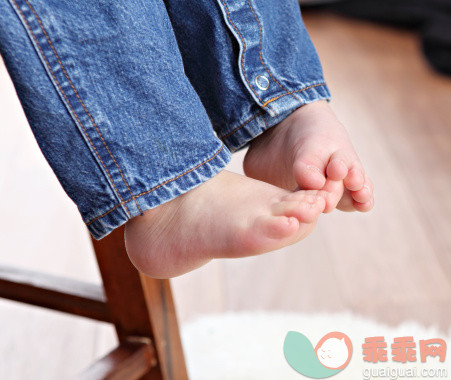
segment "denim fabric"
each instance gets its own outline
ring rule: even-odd
[[[230,152],[240,149],[265,130],[279,122],[302,104],[329,97],[318,58],[302,22],[297,1],[255,0],[169,0],[164,4],[162,0],[131,0],[120,2],[100,0],[82,1],[60,0],[0,0],[0,50],[34,134],[45,156],[66,192],[77,205],[84,221],[95,238],[101,238],[133,217],[174,198],[203,183],[224,168],[230,159]]]
[[[194,7],[192,1],[168,0],[167,7],[183,59],[186,73],[201,99],[218,135],[232,152],[242,148],[251,140],[268,128],[280,122],[294,110],[304,104],[320,99],[329,99],[330,95],[324,80],[321,66],[314,47],[302,22],[300,9],[296,0],[197,0]]]

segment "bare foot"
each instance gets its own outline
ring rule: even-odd
[[[139,270],[151,277],[166,278],[177,276],[199,267],[216,258],[233,258],[254,255],[275,250],[294,243],[306,237],[313,229],[319,216],[325,208],[324,192],[315,190],[290,192],[260,181],[229,172],[224,170],[214,177],[190,191],[131,220],[126,224],[125,233],[127,251],[131,260]]]
[[[246,155],[243,166],[247,176],[266,182],[285,189],[292,190],[298,187],[303,190],[320,189],[325,190],[330,194],[326,199],[326,207],[324,212],[331,212],[335,207],[344,211],[369,211],[374,205],[373,186],[360,161],[350,141],[347,133],[330,108],[326,101],[316,101],[301,107],[276,126],[268,130],[253,140]]]

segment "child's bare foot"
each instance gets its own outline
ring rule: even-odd
[[[271,128],[253,140],[247,153],[243,164],[245,173],[250,177],[267,182],[285,189],[292,190],[298,187],[302,189],[322,189],[328,191],[329,195],[326,199],[326,207],[324,212],[330,212],[336,207],[344,211],[369,211],[374,205],[373,186],[360,161],[350,141],[347,133],[325,101],[317,101],[301,107],[275,127]]]
[[[260,181],[229,172],[224,170],[198,187],[133,219],[126,224],[125,233],[127,251],[131,260],[139,270],[152,277],[165,278],[180,275],[203,265],[215,258],[233,258],[254,255],[274,250],[294,243],[302,239],[312,231],[319,215],[325,208],[324,192],[315,190],[290,192]]]

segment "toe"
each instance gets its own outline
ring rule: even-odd
[[[327,177],[332,180],[339,181],[344,179],[348,174],[349,169],[350,165],[350,161],[345,154],[341,151],[336,151],[331,157],[327,166],[326,171]]]
[[[344,178],[343,182],[346,188],[352,191],[356,191],[361,190],[363,186],[365,181],[365,177],[363,169],[358,166],[353,166],[349,171],[346,177],[347,178]]]
[[[352,194],[348,189],[345,189],[342,197],[337,205],[337,209],[341,211],[347,212],[351,212],[356,210],[354,206],[355,201],[353,201]]]
[[[368,176],[364,176],[366,177],[364,186],[360,190],[356,191],[350,191],[347,189],[345,189],[343,196],[337,206],[339,210],[347,212],[356,211],[366,212],[372,209],[374,203],[373,192],[373,186]]]
[[[353,205],[356,210],[362,212],[367,212],[371,210],[373,208],[374,204],[374,198],[373,196],[370,200],[364,203],[356,202],[358,201],[353,201]]]
[[[327,178],[325,186],[321,189],[324,195],[326,200],[326,204],[325,208],[323,212],[328,213],[334,210],[339,202],[343,195],[344,190],[343,181],[334,181]]]
[[[307,192],[301,191],[292,194],[297,195],[298,200],[288,200],[279,202],[273,205],[273,214],[278,216],[295,217],[300,223],[313,223],[324,210],[326,203],[325,199],[323,195],[313,194],[304,194]],[[295,194],[297,193],[305,193],[303,194]]]
[[[352,193],[352,197],[355,201],[360,203],[364,203],[368,202],[371,198],[372,196],[372,192],[370,188],[366,185],[364,185],[360,190],[354,191]]]
[[[261,216],[256,220],[255,225],[256,229],[263,235],[268,238],[273,239],[281,239],[286,238],[294,234],[298,231],[299,227],[299,222],[296,217],[278,216],[270,215],[272,216]]]
[[[297,184],[302,189],[316,189],[316,190],[320,189],[324,186],[325,182],[325,163],[318,157],[313,154],[299,154],[296,158],[293,165],[293,174]]]
[[[281,201],[298,201],[296,202],[304,201],[313,202],[319,197],[325,198],[324,197],[324,192],[320,190],[298,190],[284,195],[281,199]]]
[[[352,198],[356,201],[360,203],[364,203],[369,202],[373,195],[373,185],[371,181],[367,175],[365,173],[365,181],[363,186],[360,190],[354,191],[352,193]]]

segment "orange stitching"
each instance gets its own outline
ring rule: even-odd
[[[256,117],[263,114],[263,112],[259,112],[257,113],[245,122],[237,127],[235,128],[231,131],[225,135],[220,138],[221,140],[225,139],[233,134],[238,130],[240,129],[245,125],[251,121]]]
[[[242,124],[235,128],[233,130],[222,137],[219,139],[223,140],[227,138],[233,134],[238,130],[251,121],[256,117],[260,115],[262,115],[262,117],[264,121],[267,128],[268,128],[268,125],[264,116],[264,112],[259,112]],[[297,92],[301,92],[313,87],[324,85],[326,84],[324,83],[319,83],[321,84],[317,84],[309,86],[299,90],[293,91],[291,93]],[[290,94],[288,92],[287,94],[283,94],[279,96],[269,100],[268,102],[271,102],[278,99],[279,98]]]
[[[253,14],[257,22],[259,27],[259,31],[260,39],[258,48],[259,50],[259,57],[262,64],[265,69],[265,70],[269,75],[279,86],[279,87],[285,91],[288,96],[288,90],[279,83],[273,76],[263,61],[261,48],[263,35],[262,30],[261,24],[251,4],[251,0],[248,0],[249,7],[250,7]],[[291,96],[296,99],[300,104],[302,102],[295,96],[291,93]]]
[[[252,91],[260,101],[261,102],[263,102],[258,95],[253,89],[248,79],[247,78],[244,68],[244,56],[246,49],[246,45],[244,40],[241,34],[232,21],[229,13],[227,5],[226,5],[224,0],[222,0],[222,2],[225,8],[227,15],[227,17],[232,26],[239,36],[242,42],[243,46],[243,51],[241,55],[241,69],[245,78],[245,79]],[[275,113],[269,105],[268,107]]]
[[[62,70],[76,96],[86,113],[90,119],[98,134],[103,144],[111,158],[115,164],[120,173],[122,179],[126,185],[133,199],[134,196],[124,176],[122,171],[107,145],[91,114],[90,113],[83,102],[78,93],[67,73],[61,61],[59,56],[56,51],[42,23],[40,18],[37,14],[34,9],[31,5],[28,0],[25,0],[26,3],[35,16],[54,54],[61,67]],[[135,202],[141,214],[143,213],[137,202]]]
[[[87,225],[88,226],[96,221],[101,218],[105,216],[116,209],[120,206],[129,201],[133,200],[134,199],[129,199],[128,201],[124,202],[122,202],[118,204],[111,209],[106,212],[103,214],[95,218],[85,225]]]
[[[12,0],[17,10],[18,10],[22,17],[40,52],[51,74],[62,94],[73,113],[76,119],[79,123],[83,130],[89,142],[93,148],[96,154],[105,170],[111,181],[121,201],[123,200],[114,183],[109,172],[87,133],[85,128],[81,122],[64,92],[60,84],[55,76],[45,55],[35,36],[22,11],[15,0]],[[126,205],[124,205],[126,208],[128,213],[131,214]]]
[[[285,94],[283,94],[271,99],[266,102],[261,106],[263,107],[267,104],[276,100],[280,98],[281,97],[292,94],[293,93],[301,92],[314,87],[325,85],[325,83],[321,83],[309,86],[308,86],[302,89],[289,92]]]
[[[162,186],[175,180],[193,171],[203,165],[214,159],[223,149],[225,145],[221,145],[221,147],[213,156],[208,159],[207,159],[196,166],[186,171],[171,179],[167,180],[156,186],[150,189],[135,196],[135,198],[137,198],[143,195],[145,195],[157,189]],[[95,218],[86,224],[88,226],[97,220],[105,216],[116,209],[117,208],[121,205],[130,201],[134,199],[132,198],[118,204],[111,209],[105,213]]]
[[[263,114],[262,117],[265,123],[266,129],[270,128],[269,127],[265,118]]]
[[[137,195],[138,197],[149,193],[168,183],[173,181],[189,173],[203,165],[208,162],[212,160],[223,150],[224,146],[223,144],[220,149],[210,158],[185,172],[177,176],[162,183],[147,191],[141,193]]]

